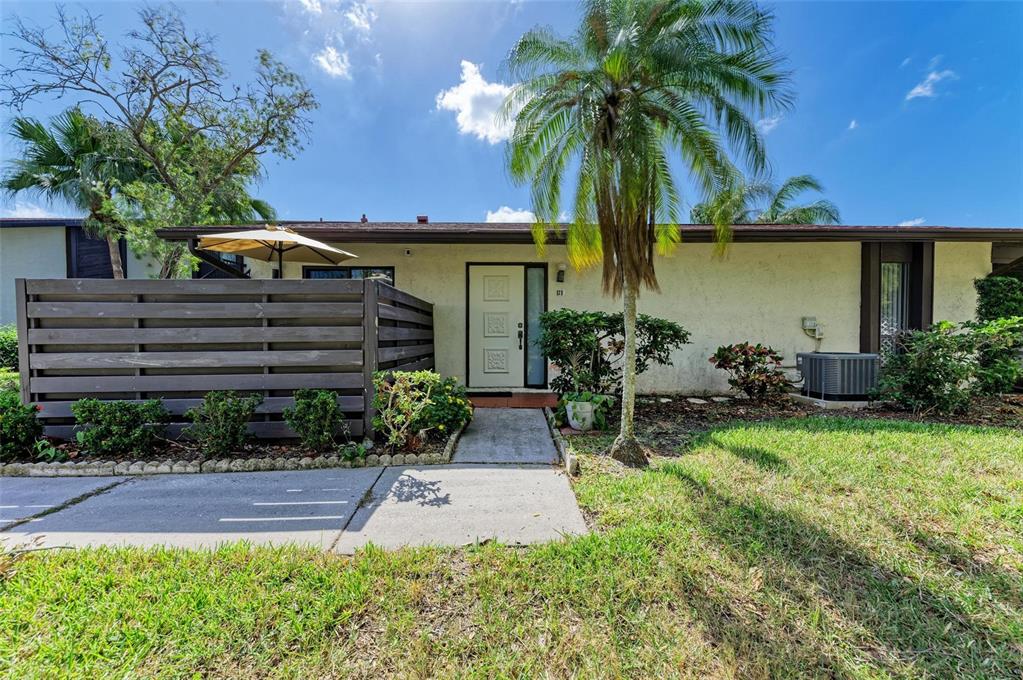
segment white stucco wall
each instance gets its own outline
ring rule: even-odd
[[[673,365],[640,375],[639,389],[649,392],[713,393],[726,391],[725,374],[709,365],[708,358],[718,345],[746,340],[767,343],[784,354],[787,364],[794,362],[796,352],[813,351],[815,342],[801,331],[802,316],[816,316],[826,331],[821,350],[858,351],[860,275],[860,245],[856,243],[733,243],[724,259],[715,258],[710,244],[683,244],[671,258],[660,258],[657,267],[662,293],[643,292],[639,311],[677,321],[692,333],[691,343],[675,354]],[[359,255],[353,266],[395,266],[396,286],[434,303],[437,329],[436,354],[438,371],[465,379],[465,278],[467,262],[540,262],[533,245],[336,244]],[[618,310],[620,303],[601,295],[599,269],[577,272],[569,266],[564,284],[556,283],[557,264],[567,262],[564,246],[551,246],[545,259],[549,265],[549,308]],[[269,277],[270,267],[265,263],[247,261],[255,277]],[[301,277],[302,264],[285,263],[285,278]]]
[[[934,298],[933,317],[934,321],[945,320],[960,322],[974,319],[976,314],[976,303],[977,299],[974,281],[988,275],[992,269],[992,243],[935,243],[934,264]]]
[[[62,225],[56,227],[5,227],[0,230],[0,325],[14,324],[16,320],[15,293],[15,278],[63,278],[67,275],[65,229]]]

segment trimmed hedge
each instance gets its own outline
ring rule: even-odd
[[[979,321],[989,321],[997,319],[1023,316],[1023,281],[1013,277],[1003,276],[994,276],[981,279],[977,279],[974,283],[978,294],[977,317]]]

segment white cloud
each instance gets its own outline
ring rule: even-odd
[[[852,119],[849,124],[848,126],[848,130],[854,130],[858,128],[859,127],[858,123],[856,119]]]
[[[374,64],[379,50],[374,49],[372,37],[377,14],[367,0],[291,0],[285,3],[282,21],[295,36],[295,40],[315,65],[331,78],[351,80],[362,64]]]
[[[345,13],[345,17],[351,27],[357,31],[367,35],[370,31],[373,23],[377,17],[376,13],[365,3],[356,2],[352,4]]]
[[[907,101],[915,98],[922,97],[932,98],[937,96],[935,86],[942,81],[948,79],[956,79],[957,77],[954,71],[948,69],[941,71],[933,71],[929,72],[925,79],[919,83],[908,92],[905,98]]]
[[[449,89],[441,91],[436,98],[436,109],[455,112],[459,133],[473,135],[492,144],[496,144],[508,138],[513,128],[512,121],[499,121],[498,112],[505,98],[512,90],[511,86],[501,83],[489,83],[482,77],[479,66],[464,59],[461,63],[461,82]]]
[[[777,127],[782,121],[784,116],[780,113],[779,115],[762,119],[755,124],[762,134],[767,135]]]
[[[928,71],[931,71],[935,70],[942,60],[944,55],[939,54],[934,56],[929,60],[927,68]]]
[[[908,220],[900,222],[897,226],[904,227],[908,227],[919,226],[924,224],[925,220],[922,216],[917,218]]]
[[[33,203],[16,201],[12,208],[6,208],[2,210],[2,217],[9,218],[41,218],[58,217],[61,216],[51,211],[46,208]]]
[[[905,57],[900,64],[899,68],[903,68],[909,64],[912,60],[912,57]]]
[[[501,206],[495,211],[487,211],[485,221],[489,223],[528,223],[535,222],[535,216],[532,211],[524,209],[514,209],[508,206]]]
[[[351,79],[351,67],[349,57],[347,51],[339,51],[332,46],[327,46],[313,56],[313,61],[327,74],[332,77],[337,78]]]

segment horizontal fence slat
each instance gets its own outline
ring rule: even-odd
[[[144,302],[140,303],[124,302],[29,302],[27,306],[29,318],[68,318],[177,319],[233,319],[294,318],[308,317],[361,319],[363,310],[362,303],[346,302],[208,302],[198,300],[185,302]]]
[[[378,298],[398,302],[406,305],[411,306],[431,314],[433,309],[433,304],[386,284],[378,283]]]
[[[33,353],[30,357],[30,367],[34,369],[85,369],[136,368],[218,368],[296,366],[335,366],[347,368],[360,368],[362,364],[362,350],[311,350],[296,350],[238,351],[130,352]]]
[[[42,419],[67,418],[73,417],[71,408],[75,401],[46,401],[35,403],[41,409],[37,415]],[[293,397],[270,397],[264,399],[255,412],[259,414],[277,414],[294,405],[295,401]],[[204,401],[199,398],[170,398],[161,400],[164,406],[171,415],[181,415],[190,409],[199,405]],[[362,395],[338,396],[338,402],[341,409],[347,412],[359,412],[363,410],[364,401]]]
[[[432,340],[434,336],[434,329],[405,328],[389,326],[381,326],[378,330],[378,336],[381,341]]]
[[[253,422],[248,424],[247,428],[250,433],[257,437],[264,438],[296,438],[296,434],[289,428],[285,422]],[[76,425],[49,425],[44,427],[44,435],[61,439],[73,439],[76,431]],[[169,423],[166,428],[166,435],[173,439],[180,438],[190,423]],[[351,419],[346,421],[352,437],[361,437],[364,433],[362,420]]]
[[[409,310],[381,303],[378,303],[378,311],[380,318],[385,319],[415,323],[428,326],[433,326],[433,316],[419,313]]]
[[[361,388],[363,383],[362,372],[344,372],[334,373],[321,372],[317,373],[231,374],[136,376],[88,376],[30,377],[30,391],[36,394],[53,393],[86,394],[99,398],[98,393],[111,392],[194,392],[216,390],[242,390],[249,391],[272,390]]]
[[[178,279],[127,279],[123,280],[103,279],[49,279],[45,280],[27,280],[25,291],[29,294],[73,294],[108,295],[131,294],[137,295],[156,294],[181,294],[212,295],[221,294],[256,295],[293,294],[314,295],[361,294],[363,290],[362,281],[340,279],[322,280],[240,279],[206,279],[200,280]]]
[[[80,328],[30,329],[28,334],[29,344],[132,344],[185,343],[294,342],[360,342],[363,338],[362,326],[354,326],[236,327],[181,328],[108,328],[92,329]]]
[[[434,350],[434,345],[415,345],[417,346],[391,347],[380,348],[379,353],[379,361],[386,362],[396,361],[418,357],[428,354],[432,355]]]
[[[398,371],[413,371],[426,370],[434,368],[434,358],[432,355],[421,360],[413,362],[399,364],[385,370]]]

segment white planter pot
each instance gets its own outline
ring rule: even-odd
[[[566,402],[566,412],[569,425],[574,429],[582,431],[590,431],[593,427],[593,404],[589,402]]]

